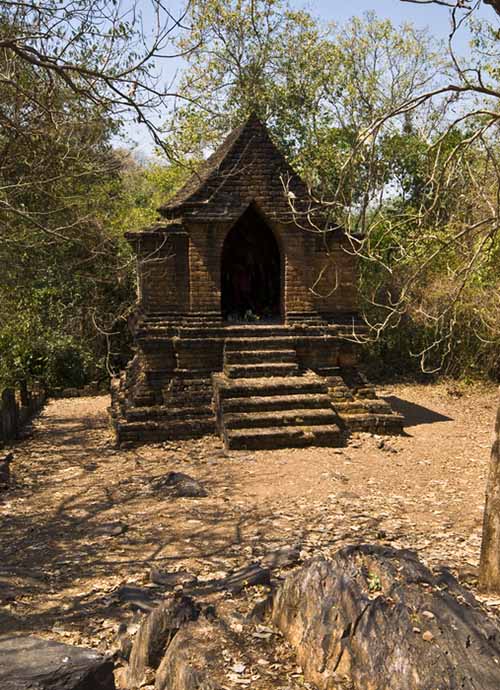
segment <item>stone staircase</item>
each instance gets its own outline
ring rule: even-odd
[[[403,432],[403,418],[392,410],[388,402],[378,398],[374,387],[356,367],[337,364],[335,354],[339,346],[339,333],[326,333],[325,327],[316,325],[248,324],[212,328],[190,322],[173,338],[168,322],[159,317],[155,321],[154,336],[143,346],[152,358],[153,366],[136,354],[121,377],[113,381],[110,417],[118,442],[131,444],[198,437],[219,432],[228,449],[266,449],[292,447],[342,445],[350,432],[361,431],[384,434],[398,434]]]
[[[216,428],[212,405],[212,390],[211,381],[209,377],[200,379],[189,379],[175,378],[162,392],[164,400],[159,404],[153,404],[136,406],[130,405],[119,388],[112,395],[113,404],[109,409],[110,417],[118,430],[121,444],[134,444],[141,441],[156,442],[171,439],[188,439],[216,433]]]
[[[224,351],[224,371],[213,375],[214,403],[219,431],[227,449],[270,449],[287,447],[322,446],[338,446],[343,444],[344,438],[338,417],[332,407],[327,384],[321,377],[312,372],[300,372],[292,337],[277,335],[266,337],[243,337],[226,339]]]
[[[332,404],[343,424],[351,432],[365,432],[385,434],[402,434],[404,418],[393,411],[389,403],[377,396],[375,387],[357,368],[352,370],[336,371],[324,377]]]

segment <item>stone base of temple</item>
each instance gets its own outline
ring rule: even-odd
[[[403,417],[394,413],[387,402],[377,397],[375,389],[357,368],[355,346],[346,336],[346,324],[306,323],[271,325],[176,324],[157,318],[153,335],[150,322],[144,330],[145,336],[136,333],[139,350],[120,378],[113,381],[110,415],[118,444],[136,444],[197,437],[218,432],[227,448],[244,449],[314,446],[342,446],[351,431],[364,431],[383,434],[400,434],[403,429]]]

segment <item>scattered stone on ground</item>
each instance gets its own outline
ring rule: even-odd
[[[150,611],[161,602],[162,598],[155,590],[127,585],[122,585],[118,589],[114,594],[117,601],[128,604],[131,609],[135,609],[146,612]]]
[[[111,523],[103,524],[98,527],[97,533],[106,536],[118,536],[125,533],[129,527],[125,523],[119,522],[113,522]]]
[[[257,643],[259,654],[241,675],[229,669],[241,661],[231,651],[223,669],[258,688],[305,688],[292,647],[258,618],[266,610],[269,587],[265,584],[245,586],[239,594],[208,586],[253,563],[271,571],[271,581],[276,583],[304,561],[315,556],[330,557],[346,544],[369,542],[414,549],[427,566],[446,566],[476,593],[485,483],[498,396],[494,387],[463,387],[461,398],[447,393],[447,385],[398,385],[387,389],[388,400],[407,417],[406,436],[387,438],[359,433],[345,449],[314,448],[267,451],[225,451],[217,437],[124,449],[115,448],[106,417],[107,397],[60,399],[50,402],[33,425],[33,433],[16,446],[10,491],[0,494],[0,632],[7,634],[28,634],[125,656],[144,617],[170,594],[205,588],[206,594],[195,597],[208,621],[214,612],[237,634],[245,634]],[[172,472],[197,478],[207,496],[169,499],[172,489],[153,490],[151,482]],[[478,596],[493,615],[500,610],[500,596]],[[103,527],[125,525],[127,530],[115,535],[103,534]],[[160,581],[151,572],[180,575]],[[387,452],[377,444],[382,440],[397,452]],[[250,680],[256,668],[262,680]],[[137,588],[126,597],[123,588]]]
[[[151,483],[153,488],[157,491],[166,490],[171,496],[194,498],[205,497],[208,495],[206,490],[201,483],[185,473],[172,471],[165,475],[153,479]]]
[[[223,581],[223,587],[227,589],[234,594],[240,593],[244,588],[259,585],[270,585],[270,569],[261,567],[259,564],[255,563],[248,566],[241,568],[227,576]]]
[[[180,585],[190,585],[196,582],[197,577],[184,570],[169,572],[163,571],[153,568],[150,572],[150,582],[154,584],[169,588],[173,588]]]
[[[266,554],[261,560],[262,565],[271,569],[290,567],[300,562],[300,546],[286,546]]]

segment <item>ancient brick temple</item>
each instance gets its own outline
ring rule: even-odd
[[[253,115],[244,125],[236,129],[177,194],[159,210],[163,222],[142,232],[126,234],[138,257],[138,303],[131,325],[137,352],[119,379],[113,382],[111,415],[118,442],[147,442],[219,433],[228,448],[263,448],[341,444],[350,430],[401,431],[401,420],[357,370],[358,351],[350,336],[362,327],[357,315],[357,263],[340,228],[329,229],[316,222],[318,217],[306,187],[275,146],[263,124]]]

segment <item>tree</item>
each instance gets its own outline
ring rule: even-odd
[[[493,164],[489,169],[490,177],[488,188],[492,193],[481,196],[487,203],[490,216],[488,223],[483,217],[483,223],[489,226],[487,239],[496,241],[495,260],[498,267],[498,232],[500,224],[499,204],[500,190],[500,173],[498,149],[498,132],[500,120],[500,73],[498,69],[498,62],[486,63],[485,70],[490,82],[485,82],[484,71],[477,67],[472,72],[463,69],[459,62],[455,61],[459,82],[447,88],[458,92],[462,90],[490,98],[490,106],[487,110],[474,104],[463,116],[477,125],[469,132],[468,141],[481,141],[486,143],[486,148]],[[500,592],[500,404],[499,406],[495,428],[495,439],[492,448],[486,494],[480,564],[480,585],[484,590]],[[446,5],[451,8],[453,34],[460,25],[465,13],[465,17],[470,16],[479,7],[479,2],[474,2],[435,0],[436,4]],[[476,35],[475,45],[478,52],[483,52],[490,58],[498,54],[499,31],[487,27]],[[474,247],[474,255],[481,256],[489,249],[486,243],[477,241],[473,234],[478,225],[470,222],[465,225],[465,237]],[[485,0],[485,4],[491,5],[500,16],[500,0]],[[479,182],[472,176],[468,176],[467,180],[475,193]],[[496,139],[486,139],[486,133],[490,128],[494,128]],[[454,148],[448,158],[460,158],[460,149]],[[474,264],[470,263],[466,266],[465,279],[470,274]],[[498,335],[500,320],[495,320],[494,327]],[[496,298],[500,302],[500,292],[497,281]],[[471,213],[475,210],[468,208],[467,213]],[[420,0],[403,0],[418,2]]]
[[[335,187],[343,161],[354,142],[358,131],[366,127],[377,116],[431,85],[444,66],[438,55],[439,47],[426,34],[409,25],[397,27],[370,12],[362,18],[354,18],[344,26],[322,24],[307,12],[292,10],[285,0],[194,0],[189,7],[190,32],[182,35],[178,47],[187,53],[188,66],[181,78],[179,89],[189,98],[184,105],[173,111],[166,134],[179,157],[192,158],[194,164],[230,130],[254,111],[265,121],[293,166],[316,188],[330,190]]]
[[[476,0],[402,0],[402,2],[409,2],[413,4],[434,4],[444,6],[456,10],[471,10],[473,11],[478,8],[480,3]],[[500,13],[500,0],[483,0],[485,4],[492,6],[499,15]]]
[[[173,47],[172,40],[182,23],[186,11],[181,11],[176,18],[160,0],[129,4],[124,8],[120,3],[103,0],[49,0],[36,4],[11,0],[4,0],[0,10],[0,47],[4,60],[16,59],[26,65],[30,65],[53,81],[60,81],[83,102],[95,104],[119,117],[130,114],[147,127],[155,142],[161,147],[164,143],[150,117],[151,113],[169,101],[176,94],[163,84],[158,68],[158,60],[179,57]],[[6,76],[3,81],[15,87],[21,85]],[[146,21],[153,29],[146,29]]]
[[[473,63],[457,57],[452,49],[449,70],[440,73],[433,87],[412,93],[410,97],[393,103],[365,127],[357,129],[351,149],[343,159],[337,186],[329,197],[315,200],[328,209],[329,221],[341,224],[351,237],[351,251],[357,254],[362,266],[365,318],[370,328],[366,340],[377,341],[382,332],[386,343],[393,335],[399,351],[409,345],[425,371],[446,371],[451,374],[484,372],[495,378],[500,375],[500,312],[497,298],[500,288],[496,266],[499,253],[498,175],[500,159],[498,140],[498,68],[491,56],[498,39],[492,24],[474,26],[477,51]],[[471,9],[459,17],[455,8],[452,15],[452,36],[470,15]],[[401,333],[407,333],[407,343],[401,343]],[[353,190],[349,198],[345,193],[345,188]]]
[[[143,14],[135,3],[123,9],[119,3],[109,3],[104,0],[47,0],[39,5],[8,0],[0,7],[0,63],[2,70],[0,85],[2,92],[0,145],[2,150],[0,177],[7,177],[0,199],[0,235],[6,232],[13,217],[37,224],[54,238],[57,234],[64,240],[64,223],[59,217],[59,224],[45,225],[47,216],[32,214],[26,199],[31,182],[30,171],[39,162],[35,175],[37,188],[52,184],[51,177],[44,172],[47,156],[27,155],[23,158],[25,166],[21,173],[11,162],[10,154],[24,142],[30,141],[25,151],[49,136],[54,147],[54,137],[59,134],[60,147],[74,138],[80,145],[89,135],[91,122],[95,131],[106,132],[109,146],[111,136],[117,134],[124,120],[132,118],[146,126],[158,145],[165,147],[165,143],[150,118],[151,112],[163,106],[173,95],[156,74],[156,63],[170,48],[174,58],[172,39],[182,20],[182,15],[177,19],[157,0],[141,4],[143,11],[151,13],[153,30],[149,35],[143,25]],[[96,173],[103,164],[102,158],[97,162]],[[15,178],[18,171],[22,178]]]
[[[43,376],[53,385],[82,383],[85,378],[99,374],[99,358],[108,355],[110,332],[123,333],[127,310],[133,298],[132,260],[122,236],[129,221],[124,218],[141,205],[126,187],[132,176],[126,161],[112,146],[124,123],[131,119],[147,126],[159,146],[164,143],[150,118],[151,110],[162,106],[172,95],[157,76],[155,62],[170,51],[172,34],[179,29],[182,14],[177,20],[157,1],[126,6],[101,0],[47,0],[38,4],[5,1],[0,8],[0,258],[3,273],[0,289],[0,379],[4,382],[31,375]],[[153,18],[152,32],[145,30],[139,6]],[[149,220],[151,213],[144,207],[142,217]]]

